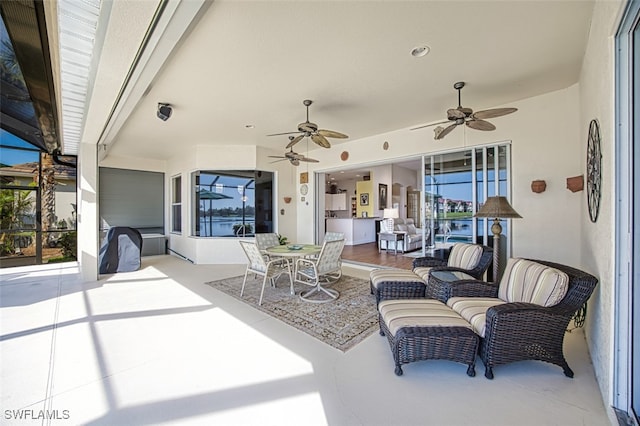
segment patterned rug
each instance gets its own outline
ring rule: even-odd
[[[250,275],[247,280],[244,295],[240,298],[243,276],[239,276],[205,283],[223,292],[304,332],[333,347],[345,352],[379,329],[374,296],[370,294],[369,281],[344,275],[330,287],[340,292],[339,299],[326,303],[312,303],[301,300],[299,296],[300,291],[311,288],[302,284],[294,284],[296,296],[290,296],[288,279],[284,276],[278,279],[276,289],[266,284],[262,306],[257,304],[263,279],[255,279]]]

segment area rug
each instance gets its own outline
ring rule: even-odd
[[[310,303],[300,299],[299,292],[311,288],[302,284],[295,284],[296,296],[291,295],[287,277],[280,277],[275,288],[266,285],[262,305],[257,305],[263,278],[255,279],[250,275],[247,280],[244,295],[240,299],[240,292],[244,275],[205,283],[297,329],[302,331],[331,346],[345,352],[379,329],[374,296],[370,292],[369,281],[344,275],[330,287],[340,292],[339,299],[326,303]]]

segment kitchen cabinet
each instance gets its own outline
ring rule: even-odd
[[[376,241],[376,234],[375,230],[377,218],[351,218],[347,219],[335,218],[326,219],[326,232],[340,232],[344,234],[345,244],[346,246],[370,243]]]
[[[325,210],[335,211],[342,210],[347,210],[347,193],[340,193],[338,194],[325,194]]]

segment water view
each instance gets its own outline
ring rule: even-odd
[[[243,222],[241,216],[233,216],[229,217],[208,217],[200,219],[200,230],[199,235],[204,237],[215,236],[234,236]],[[246,217],[244,222],[247,227],[244,234],[253,234],[255,227],[255,219],[252,217]],[[242,231],[240,231],[238,235],[242,235]]]

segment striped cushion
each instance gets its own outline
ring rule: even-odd
[[[499,305],[506,302],[496,298],[472,297],[452,297],[447,300],[447,305],[472,325],[474,331],[483,338],[485,336],[486,322],[486,311],[493,306]]]
[[[528,260],[517,258],[512,258],[507,261],[503,277],[501,280],[498,293],[499,298],[508,302],[521,302],[532,303],[546,307],[553,306],[560,302],[565,297],[568,288],[569,277],[563,272],[551,267]]]
[[[471,329],[470,324],[446,305],[439,301],[430,299],[404,299],[400,300],[387,300],[380,302],[378,309],[382,319],[393,336],[402,328],[407,327],[465,327]]]
[[[475,268],[480,260],[483,250],[483,246],[476,244],[472,244],[458,243],[453,245],[448,260],[448,266],[456,267],[469,270]]]
[[[415,282],[425,284],[424,280],[411,271],[402,269],[375,269],[370,272],[370,280],[373,287],[377,289],[380,283],[385,282]]]
[[[431,271],[432,267],[417,267],[413,269],[414,273],[422,278],[425,282],[428,280],[429,276],[429,272]]]

